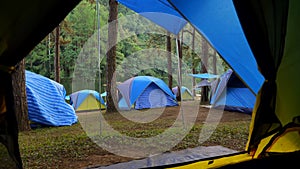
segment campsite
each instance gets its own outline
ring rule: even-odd
[[[207,1],[191,0],[187,2],[180,0],[49,0],[28,2],[19,0],[14,1],[2,0],[0,4],[0,100],[0,168],[24,169],[40,168],[125,169],[148,168],[168,168],[176,169],[199,168],[217,168],[221,169],[234,168],[293,168],[298,165],[300,154],[300,113],[299,108],[300,82],[298,73],[300,68],[299,51],[300,34],[298,26],[300,15],[300,0],[211,0]]]
[[[66,95],[66,91],[63,85],[30,71],[26,71],[26,84],[28,96],[29,117],[31,122],[31,126],[34,131],[20,132],[20,150],[25,168],[50,168],[54,165],[58,168],[71,168],[101,167],[117,165],[132,165],[125,162],[135,162],[135,160],[146,160],[146,157],[133,158],[112,153],[100,145],[96,144],[97,140],[93,139],[87,128],[92,128],[95,123],[98,127],[103,121],[107,122],[116,130],[127,136],[135,138],[149,138],[157,136],[169,129],[175,124],[179,127],[174,127],[169,137],[176,137],[180,132],[185,130],[189,131],[181,140],[168,151],[173,153],[175,158],[184,158],[176,154],[183,150],[206,147],[211,148],[210,153],[206,152],[206,156],[211,156],[213,153],[221,155],[224,153],[243,151],[248,133],[248,128],[251,118],[251,114],[240,111],[228,111],[221,109],[218,104],[218,109],[211,108],[200,104],[200,100],[193,97],[191,91],[182,85],[181,96],[182,98],[180,102],[175,101],[178,94],[178,86],[169,89],[165,82],[160,79],[149,76],[138,76],[129,79],[118,85],[118,89],[120,93],[120,98],[118,104],[119,112],[106,113],[106,107],[105,103],[106,93],[99,94],[96,90],[82,90]],[[122,138],[111,133],[105,135],[102,141],[109,145],[114,144],[123,144]],[[210,137],[203,142],[198,142],[199,136],[208,134],[202,131],[214,129]],[[147,152],[147,146],[143,145],[139,150],[133,150],[138,147],[129,148],[126,152],[136,154],[140,151]],[[167,139],[159,142],[160,145],[169,144]],[[168,164],[157,156],[159,163],[164,165]],[[61,105],[57,107],[52,104],[53,100]],[[107,129],[101,129],[100,134],[97,132],[97,136],[102,136],[101,131]],[[98,120],[102,118],[99,114],[103,114],[104,120]],[[51,96],[45,97],[48,92]],[[143,167],[135,164],[137,168]],[[176,123],[179,118],[181,122]],[[162,152],[160,155],[167,154]],[[200,152],[197,156],[201,156]]]
[[[33,132],[22,132],[20,135],[21,142],[20,147],[25,168],[52,168],[53,165],[57,168],[95,168],[124,162],[128,162],[132,160],[137,160],[128,157],[124,157],[116,155],[104,150],[93,142],[85,133],[80,123],[70,126],[56,128],[54,127],[37,129]],[[246,143],[251,116],[247,114],[236,112],[230,112],[226,111],[223,113],[221,121],[216,130],[210,139],[200,145],[198,141],[200,131],[204,121],[206,120],[209,109],[201,107],[199,110],[196,123],[187,136],[177,145],[170,151],[177,151],[200,146],[215,146],[220,145],[236,151],[243,151]],[[141,125],[141,124],[131,122],[120,115],[113,114],[104,116],[116,129],[131,136],[138,137],[149,137],[161,133],[163,129],[165,129],[175,120],[179,110],[179,107],[167,107],[159,119],[151,123]],[[94,112],[87,111],[89,112],[80,112],[79,116],[85,118],[90,114],[98,114],[98,111]]]

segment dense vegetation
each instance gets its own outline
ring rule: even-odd
[[[105,0],[100,0],[100,18],[97,17],[96,5],[94,1],[84,0],[60,23],[60,78],[68,93],[84,88],[98,89],[99,79],[100,77],[103,91],[106,81],[105,73],[106,65],[105,56],[107,49],[107,38],[108,2]],[[167,81],[167,74],[166,67],[167,61],[166,56],[166,31],[135,13],[127,8],[119,4],[119,40],[117,44],[117,81],[121,82],[134,75],[149,75],[157,77]],[[32,51],[26,58],[26,69],[54,79],[55,32],[54,31],[46,37]],[[195,48],[193,51],[191,42],[192,38],[191,33],[182,33],[183,37],[183,68],[182,72],[186,74],[190,73],[193,66],[198,74],[201,69],[201,43],[204,39],[197,32],[195,36]],[[173,86],[177,85],[177,79],[176,74],[178,67],[177,65],[175,35],[172,35],[172,52],[174,59],[172,60],[173,76]],[[221,74],[224,70],[224,63],[218,58],[217,73]],[[208,65],[212,63],[211,56],[217,55],[211,47],[209,50]],[[188,81],[187,85],[191,87],[190,79],[183,75],[183,81]],[[188,32],[192,32],[192,27],[188,24],[184,29]],[[101,73],[99,77],[99,60],[101,61],[100,67]],[[212,68],[208,66],[208,71],[212,73]],[[98,24],[100,24],[100,31],[98,32]],[[101,50],[99,59],[99,46]],[[146,32],[149,30],[156,30],[151,32]],[[79,84],[75,83],[79,80]],[[100,36],[100,41],[97,40]],[[156,33],[157,29],[159,33]]]

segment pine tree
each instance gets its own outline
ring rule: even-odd
[[[116,47],[117,39],[117,22],[118,8],[116,0],[109,0],[109,15],[108,24],[109,22],[108,29],[108,51],[106,55],[107,59],[107,67],[106,71],[107,77],[107,85],[106,89],[107,93],[107,112],[115,112],[117,111],[116,107],[114,103],[114,99],[116,102],[116,76],[115,72],[116,68],[116,53],[117,45]]]

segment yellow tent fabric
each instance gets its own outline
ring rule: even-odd
[[[106,108],[105,102],[104,101],[100,94],[97,91],[93,90],[86,89],[84,90],[80,90],[73,93],[68,96],[70,99],[70,104],[72,105],[76,112],[83,111],[90,111],[104,109]]]
[[[210,168],[217,168],[225,165],[226,164],[233,164],[237,162],[246,161],[251,160],[253,158],[247,153],[241,153],[239,154],[234,154],[229,156],[219,157],[219,158],[217,157],[213,159],[209,159],[201,160],[197,162],[192,163],[179,166],[171,167],[167,167],[165,168],[172,169],[191,169]]]
[[[89,94],[84,100],[77,108],[76,110],[77,112],[82,111],[88,111],[99,110],[101,107],[101,109],[105,109],[105,105],[101,104],[92,94]]]
[[[300,14],[299,10],[300,2],[296,0],[282,1],[267,1],[263,3],[258,1],[253,1],[244,7],[252,9],[255,23],[251,23],[256,30],[245,29],[246,35],[251,46],[262,73],[265,76],[266,80],[257,97],[257,100],[250,129],[250,135],[247,148],[256,158],[260,158],[268,156],[273,153],[278,153],[300,151],[300,138],[299,134],[300,128],[300,115],[298,101],[297,101],[300,94],[300,84],[299,74],[300,63],[299,52],[297,48],[300,39],[300,35],[297,22],[299,22]],[[249,26],[250,21],[240,20],[244,26]],[[239,10],[243,20],[244,14]],[[257,47],[261,45],[262,42],[262,49]],[[259,6],[260,10],[255,11]]]

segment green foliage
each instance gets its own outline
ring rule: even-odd
[[[61,82],[65,87],[68,95],[74,91],[85,88],[98,89],[100,84],[106,84],[106,65],[107,37],[107,30],[105,30],[108,20],[108,0],[100,0],[100,25],[101,31],[98,32],[98,24],[96,6],[96,1],[87,0],[83,0],[65,19],[60,25],[60,54]],[[119,68],[117,73],[117,81],[121,82],[133,76],[140,75],[150,75],[162,79],[167,83],[168,79],[166,55],[166,34],[159,34],[154,32],[146,32],[149,30],[160,30],[160,32],[166,32],[162,28],[153,23],[120,4],[118,7],[119,16],[119,33],[119,40],[117,44],[117,55],[116,64]],[[52,32],[34,48],[26,58],[26,69],[40,74],[49,78],[54,79],[54,62],[55,40],[55,33]],[[197,32],[195,39],[195,50],[192,49],[192,35],[185,32],[183,34],[183,64],[182,71],[185,85],[191,88],[191,80],[186,75],[190,73],[193,67],[199,73],[201,69],[201,60],[202,56],[201,47],[202,37]],[[177,85],[178,77],[178,64],[176,48],[176,40],[174,35],[172,35],[172,63],[173,86]],[[219,74],[223,72],[228,68],[224,62],[217,55],[217,70]],[[100,61],[101,83],[99,80],[99,68],[98,33],[100,33]],[[213,48],[209,48],[209,65],[213,65],[212,56],[214,52]],[[188,24],[184,29],[191,32],[192,27]],[[208,71],[212,73],[212,68],[208,66]],[[77,81],[81,82],[81,85],[77,85]],[[101,85],[103,91],[106,89]]]
[[[94,65],[90,62],[95,62],[97,54],[95,46],[91,46],[87,51],[82,51],[82,49],[86,44],[90,38],[95,32],[97,28],[97,23],[95,3],[88,1],[82,1],[65,19],[60,25],[61,32],[60,37],[60,56],[61,76],[61,80],[62,84],[66,87],[68,95],[72,91],[71,84],[75,65],[79,67],[85,67],[82,69],[82,76],[87,77],[90,77],[85,75],[95,73],[95,70],[91,73],[87,72],[87,70],[94,70],[96,67],[87,67],[87,65]],[[40,74],[53,79],[54,56],[54,40],[55,36],[52,31],[38,46],[36,46],[26,58],[26,69]],[[105,25],[107,21],[108,12],[105,6],[100,5],[100,11],[101,15],[100,22],[101,25]],[[89,59],[81,61],[81,62],[76,59],[81,52],[89,56],[95,56],[93,57],[88,57]],[[90,49],[93,47],[95,49]]]

